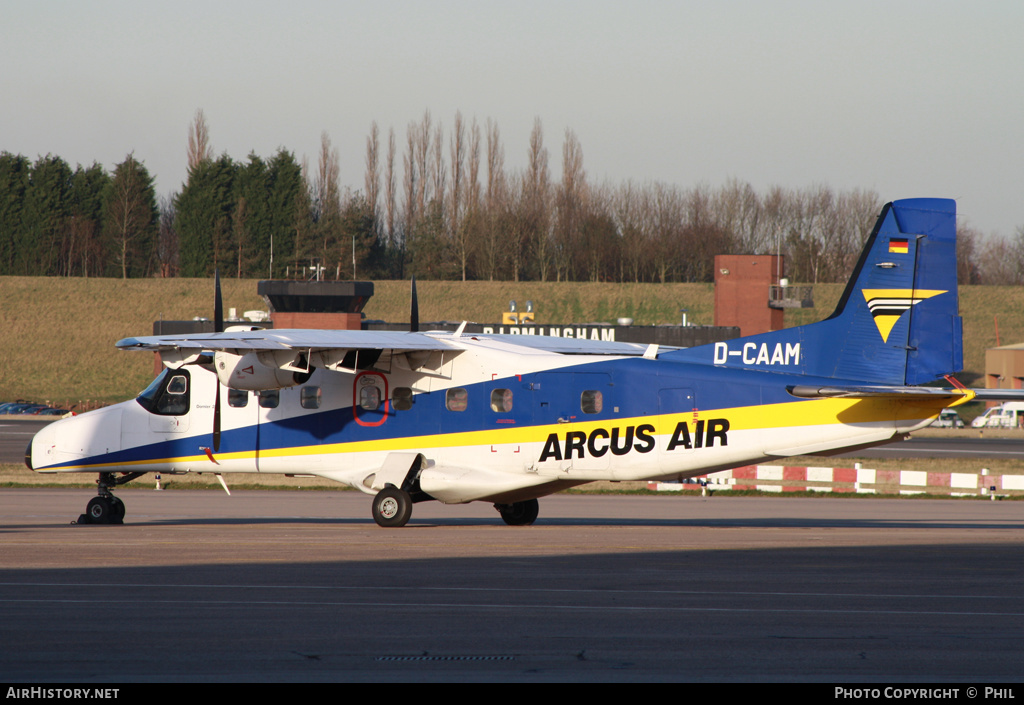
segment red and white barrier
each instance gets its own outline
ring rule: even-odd
[[[806,467],[757,465],[745,466],[698,477],[688,482],[650,482],[648,489],[659,491],[692,491],[706,488],[711,491],[728,490],[753,490],[767,492],[832,492],[904,494],[946,494],[954,496],[969,496],[1024,493],[1024,475],[994,475],[983,469],[980,473],[880,470],[858,468]]]

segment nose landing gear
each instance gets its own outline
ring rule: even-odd
[[[125,513],[125,506],[123,501],[112,494],[111,488],[127,483],[145,474],[144,472],[124,473],[119,476],[111,472],[100,473],[97,481],[98,489],[98,494],[88,502],[86,512],[78,517],[77,524],[123,524]]]

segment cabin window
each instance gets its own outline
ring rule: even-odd
[[[493,389],[491,395],[491,409],[495,412],[501,413],[512,412],[513,394],[511,390],[507,389]]]
[[[263,390],[259,392],[259,407],[270,409],[277,408],[280,402],[280,390],[276,389],[270,390]]]
[[[603,409],[603,396],[602,392],[595,390],[585,390],[581,395],[581,410],[587,414],[595,414],[600,413]]]
[[[363,409],[372,411],[378,409],[381,403],[381,393],[378,387],[370,385],[359,388],[359,406]]]
[[[396,387],[393,391],[393,395],[392,400],[395,410],[399,410],[403,411],[411,409],[413,404],[413,393],[411,388],[407,387]]]
[[[165,369],[137,398],[138,403],[151,413],[160,415],[177,416],[187,415],[190,408],[190,376],[188,370],[175,370]]]
[[[307,386],[300,389],[300,404],[302,408],[309,409],[316,409],[320,408],[322,395],[320,386]]]
[[[468,403],[468,395],[466,389],[462,388],[453,388],[446,391],[446,408],[451,411],[461,412],[466,410]]]
[[[228,392],[228,403],[230,407],[239,408],[243,408],[247,406],[249,398],[249,393],[247,390],[229,389]]]

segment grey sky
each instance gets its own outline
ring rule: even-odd
[[[206,0],[165,3],[0,0],[0,149],[34,158],[51,152],[74,164],[99,162],[109,169],[133,150],[155,177],[160,195],[179,190],[186,176],[187,131],[197,107],[205,110],[214,150],[242,161],[251,151],[269,157],[281,146],[315,166],[321,133],[327,131],[340,156],[342,183],[362,189],[366,135],[375,119],[384,135],[393,127],[401,148],[409,122],[420,121],[425,109],[448,130],[458,109],[466,120],[498,121],[509,169],[524,167],[534,116],[541,118],[553,173],[558,176],[563,132],[570,127],[580,140],[590,182],[661,181],[688,187],[701,183],[716,187],[735,177],[762,192],[770,186],[875,189],[883,199],[925,196],[957,198],[962,218],[985,233],[1009,234],[1024,223],[1024,40],[1024,4],[1018,1],[750,2],[456,1],[292,2]]]

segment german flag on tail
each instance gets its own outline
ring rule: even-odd
[[[907,254],[909,250],[908,242],[908,238],[890,238],[889,244],[888,253]]]

